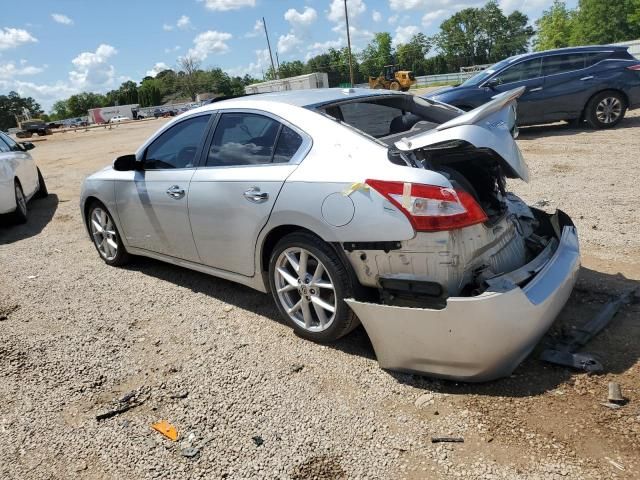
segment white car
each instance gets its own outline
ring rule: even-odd
[[[48,193],[42,174],[28,151],[35,147],[31,142],[18,143],[0,131],[0,214],[9,214],[16,223],[26,223],[28,211],[27,204],[32,197],[46,197]]]
[[[113,117],[108,121],[111,123],[117,123],[125,121],[129,121],[131,120],[130,118],[125,116],[118,115]]]

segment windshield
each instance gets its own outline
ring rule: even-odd
[[[477,85],[481,83],[488,78],[497,71],[505,67],[514,61],[517,57],[512,57],[507,59],[503,60],[480,72],[463,82],[461,86],[472,86]]]

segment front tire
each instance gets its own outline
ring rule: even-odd
[[[39,168],[37,170],[38,176],[39,188],[35,196],[37,198],[46,198],[48,195],[48,190],[45,181],[41,172]]]
[[[625,98],[619,92],[613,91],[605,91],[596,95],[589,101],[585,110],[585,119],[592,128],[599,129],[611,128],[618,124],[624,117],[627,107]]]
[[[285,320],[301,337],[320,343],[332,342],[352,331],[358,324],[357,318],[343,299],[353,297],[353,285],[348,271],[334,250],[324,242],[311,234],[301,232],[287,235],[278,242],[271,255],[269,267],[269,281],[271,290],[278,309]]]
[[[104,262],[111,266],[120,266],[128,263],[130,257],[126,250],[114,221],[105,206],[98,202],[94,202],[89,208],[87,216],[87,222],[93,243]]]
[[[16,209],[11,215],[13,222],[17,224],[22,224],[26,223],[28,218],[28,214],[27,201],[21,186],[17,179],[14,182],[14,193],[15,197]]]

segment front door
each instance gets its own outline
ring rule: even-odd
[[[541,58],[536,58],[518,63],[503,70],[492,78],[498,83],[492,87],[497,94],[524,86],[526,89],[522,96],[518,98],[517,106],[518,124],[530,124],[544,121],[544,110],[539,101],[543,98],[544,85],[544,81],[541,70]]]
[[[189,184],[196,170],[211,116],[209,113],[189,117],[177,123],[162,133],[148,146],[143,154],[141,170],[132,172],[129,179],[115,182],[117,209],[125,237],[128,245],[190,261],[199,262],[198,256],[190,226],[188,212]]]
[[[202,263],[215,268],[253,277],[255,271],[255,249],[258,235],[266,223],[285,180],[293,172],[308,150],[310,142],[304,133],[289,125],[264,113],[253,111],[229,111],[221,115],[206,154],[204,165],[198,169],[192,180],[189,195],[189,213],[194,237]]]

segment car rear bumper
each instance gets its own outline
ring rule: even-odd
[[[579,244],[575,226],[568,224],[562,226],[557,249],[535,276],[522,288],[516,286],[504,292],[486,292],[476,297],[450,297],[442,310],[402,307],[362,302],[351,299],[346,300],[361,321],[371,340],[380,366],[387,369],[423,373],[431,376],[473,382],[486,381],[508,376],[526,358],[549,328],[567,301],[575,283],[580,264]]]

